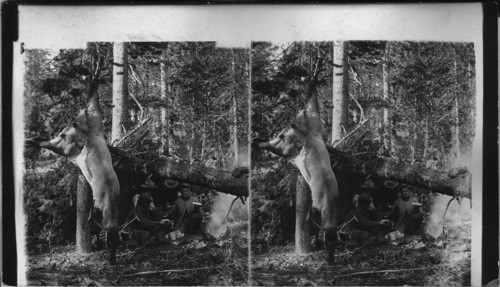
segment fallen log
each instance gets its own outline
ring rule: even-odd
[[[472,175],[466,172],[451,174],[449,173],[425,168],[425,166],[413,165],[388,158],[379,158],[369,162],[365,162],[355,159],[332,147],[328,146],[327,148],[330,154],[332,161],[332,165],[334,172],[342,172],[354,175],[365,176],[371,175],[380,178],[427,189],[436,192],[456,197],[464,197],[471,198]]]
[[[230,171],[219,170],[207,167],[200,164],[191,164],[180,161],[174,158],[161,158],[153,162],[146,162],[140,161],[136,162],[125,159],[120,160],[115,168],[122,172],[127,172],[147,176],[151,175],[190,183],[196,185],[213,189],[219,192],[230,194],[237,196],[248,197],[248,180],[246,176],[237,178],[233,177]]]
[[[424,166],[413,165],[388,158],[379,158],[373,161],[366,162],[350,157],[347,153],[327,145],[332,161],[334,171],[365,177],[369,175],[427,189],[436,192],[456,197],[462,197],[471,198],[471,191],[472,175],[468,172],[450,176],[449,173],[425,168]],[[115,168],[121,171],[139,174],[146,176],[153,175],[191,183],[197,185],[210,188],[221,192],[238,196],[248,196],[248,184],[246,176],[237,178],[228,171],[217,170],[197,164],[189,164],[173,158],[163,158],[153,162],[137,162],[124,159]],[[117,149],[110,147],[111,152],[123,156]]]

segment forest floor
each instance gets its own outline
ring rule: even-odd
[[[393,245],[389,243],[371,243],[361,247],[353,243],[341,243],[337,248],[335,264],[331,266],[327,265],[325,259],[326,254],[324,250],[316,251],[303,255],[295,253],[293,245],[281,246],[272,246],[263,253],[257,255],[254,250],[251,262],[252,268],[252,285],[269,286],[273,285],[312,286],[360,286],[364,285],[377,286],[400,286],[404,285],[419,286],[470,286],[471,246],[470,224],[449,226],[447,236],[441,240],[424,242],[420,236],[408,236],[399,240],[398,245]],[[252,248],[257,247],[252,244]]]
[[[400,286],[404,285],[419,286],[470,286],[470,260],[471,256],[470,225],[447,226],[447,236],[437,241],[423,241],[419,236],[408,236],[398,241],[398,245],[371,243],[361,247],[351,242],[339,244],[336,254],[336,263],[332,266],[325,264],[325,250],[315,251],[305,255],[295,254],[293,245],[267,247],[254,243],[252,249],[260,249],[259,253],[254,251],[251,260],[252,272],[250,284],[261,286],[335,286],[360,286],[365,285]],[[245,237],[233,237],[206,243],[198,239],[186,239],[177,245],[169,243],[160,245],[152,244],[141,248],[133,245],[124,245],[117,253],[117,265],[110,265],[107,261],[107,251],[103,249],[86,254],[76,254],[74,245],[59,246],[28,251],[28,285],[65,286],[71,285],[90,286],[199,286],[248,285],[248,257]]]
[[[38,251],[29,251],[28,256],[28,270],[27,275],[28,285],[47,286],[66,286],[70,285],[89,286],[133,286],[151,286],[155,285],[166,286],[232,285],[248,285],[248,263],[246,237],[234,237],[206,243],[200,239],[187,238],[176,245],[169,242],[164,244],[153,243],[139,248],[134,244],[122,246],[117,253],[117,265],[110,265],[107,260],[107,251],[104,249],[86,254],[79,254],[75,252],[75,245],[53,247],[48,250]]]

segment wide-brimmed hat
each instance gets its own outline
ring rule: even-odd
[[[372,180],[368,179],[366,179],[363,185],[360,186],[363,188],[369,188],[367,189],[373,188],[377,188]]]
[[[163,184],[168,188],[174,188],[178,186],[179,184],[179,182],[178,181],[166,179],[166,180],[163,181]]]
[[[399,184],[399,183],[394,181],[388,180],[384,180],[383,185],[387,188],[393,189],[394,188],[398,186]]]
[[[406,190],[411,193],[411,190],[409,186],[405,185],[403,185],[402,187],[401,185],[400,191],[401,193]]]
[[[152,180],[148,178],[149,179],[146,179],[145,183],[140,186],[143,188],[150,188],[148,189],[156,188],[156,186],[153,180]]]

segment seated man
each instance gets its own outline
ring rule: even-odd
[[[182,189],[181,197],[176,200],[172,209],[169,213],[168,218],[173,218],[174,222],[173,231],[179,231],[185,234],[192,234],[197,232],[201,224],[203,217],[201,213],[200,208],[201,204],[196,202],[196,198],[192,196],[192,192],[187,186]]]
[[[139,195],[134,196],[133,200],[135,208],[128,214],[126,222],[129,224],[126,228],[131,239],[137,240],[141,244],[149,243],[150,237],[156,238],[158,242],[162,242],[166,240],[165,236],[171,229],[172,225],[170,220],[166,219],[162,219],[164,213],[157,211],[154,205],[152,196],[147,191]]]
[[[422,232],[422,227],[423,215],[420,211],[420,207],[421,205],[418,201],[416,197],[412,196],[409,187],[403,187],[401,191],[401,196],[395,202],[391,212],[390,213],[390,217],[394,219],[393,231],[401,233],[397,235],[410,234],[417,234]]]
[[[386,219],[382,219],[382,214],[373,207],[373,199],[368,193],[364,192],[360,195],[355,197],[354,201],[355,207],[346,217],[346,222],[350,222],[346,232],[349,239],[353,239],[357,241],[361,244],[364,244],[371,240],[377,239],[377,241],[382,242],[386,240],[386,234],[390,231],[389,221]]]

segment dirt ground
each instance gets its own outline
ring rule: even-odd
[[[250,284],[261,286],[331,286],[335,285],[348,286],[400,286],[404,285],[421,286],[470,286],[470,226],[453,226],[443,240],[425,242],[417,237],[407,237],[401,240],[398,245],[371,243],[362,247],[351,242],[338,244],[336,262],[333,266],[326,265],[324,249],[304,255],[295,254],[293,245],[281,246],[261,246],[254,242],[251,249],[260,251],[253,253],[251,260],[252,267]],[[154,244],[141,249],[136,246],[124,246],[119,250],[116,266],[109,265],[106,259],[107,253],[104,249],[83,255],[75,253],[75,245],[69,245],[36,251],[30,250],[27,277],[29,285],[50,286],[82,285],[87,286],[195,286],[248,285],[248,258],[244,240],[240,238],[208,243],[206,246],[187,243],[176,245],[168,243],[162,245]]]
[[[123,246],[117,253],[117,265],[110,265],[106,259],[107,253],[104,249],[83,255],[75,253],[75,245],[51,248],[42,252],[31,251],[28,255],[28,270],[27,275],[28,285],[49,286],[66,286],[70,285],[91,286],[171,286],[228,285],[235,286],[248,284],[248,263],[247,250],[243,239],[229,239],[227,240],[198,245],[186,242],[176,245],[169,243],[159,245],[158,243],[149,245],[141,249],[136,246]]]
[[[247,230],[216,240],[205,240],[186,238],[177,244],[168,243],[160,245],[156,243],[141,248],[133,244],[121,246],[117,254],[117,264],[113,266],[107,262],[107,251],[103,249],[83,255],[76,253],[74,244],[49,248],[45,246],[30,248],[28,253],[27,274],[28,285],[65,286],[71,285],[90,286],[238,286],[244,285],[277,286],[381,286],[469,286],[471,265],[471,234],[470,215],[458,221],[454,215],[455,220],[447,220],[443,225],[445,230],[438,239],[425,236],[407,236],[397,241],[397,245],[386,243],[370,243],[361,247],[353,242],[342,242],[337,247],[335,264],[330,266],[325,263],[325,250],[317,250],[305,255],[295,254],[293,244],[282,246],[269,245],[265,242],[252,241],[251,273],[248,269],[248,249]]]
[[[470,286],[470,226],[457,226],[449,232],[448,236],[444,240],[429,242],[424,242],[418,237],[408,237],[400,241],[399,245],[371,243],[360,248],[354,243],[343,243],[338,246],[336,256],[336,263],[332,266],[327,265],[325,260],[325,252],[321,250],[304,255],[295,254],[293,245],[273,247],[260,254],[253,253],[251,262],[252,268],[252,285],[267,286],[275,285],[280,286],[288,285],[297,286],[398,286],[406,285],[417,286]]]

